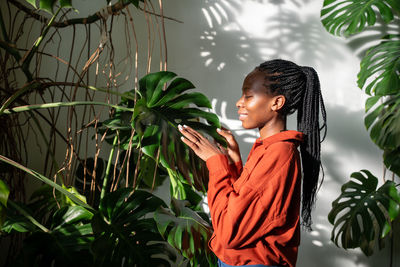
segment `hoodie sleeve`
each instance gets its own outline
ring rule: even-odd
[[[287,219],[287,210],[290,206],[298,172],[298,160],[296,159],[295,146],[288,143],[281,142],[273,144],[264,151],[253,156],[253,164],[246,165],[235,185],[230,182],[233,175],[226,155],[216,155],[207,160],[207,166],[209,170],[208,203],[215,235],[218,237],[219,242],[227,248],[239,248],[250,244],[261,237],[266,235],[272,230],[285,224]]]

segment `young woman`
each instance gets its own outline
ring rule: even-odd
[[[201,158],[206,161],[209,171],[208,200],[214,232],[209,244],[219,260],[219,266],[295,266],[300,238],[300,224],[311,230],[311,211],[314,204],[318,184],[320,167],[320,132],[324,127],[326,132],[326,115],[317,74],[313,68],[301,67],[289,61],[281,60],[272,60],[263,63],[248,74],[243,83],[242,95],[236,104],[242,125],[246,129],[258,128],[260,136],[253,145],[244,168],[242,164],[238,145],[229,130],[217,130],[228,142],[227,150],[211,142],[196,131],[186,126],[179,126],[183,141]],[[298,131],[286,130],[286,116],[297,110]],[[320,111],[322,115],[323,124],[320,129],[319,123]],[[301,210],[302,223],[300,221],[300,206]],[[298,151],[300,145],[301,158]]]

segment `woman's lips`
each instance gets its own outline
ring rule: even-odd
[[[246,113],[238,113],[239,115],[239,120],[241,120],[241,121],[245,119],[246,117],[247,119],[248,114]]]

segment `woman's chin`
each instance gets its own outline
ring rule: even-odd
[[[253,129],[256,127],[254,126],[250,125],[244,121],[242,121],[242,127],[245,129]]]

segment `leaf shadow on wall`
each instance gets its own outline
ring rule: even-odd
[[[382,173],[377,173],[370,168],[381,166],[381,158],[380,151],[370,140],[367,132],[363,124],[364,111],[350,111],[338,106],[329,106],[328,121],[328,140],[322,144],[322,161],[325,173],[325,180],[318,194],[316,204],[317,208],[313,216],[314,220],[313,231],[309,233],[303,231],[300,252],[302,256],[299,260],[298,265],[303,266],[317,267],[322,265],[327,267],[344,266],[351,264],[366,266],[378,266],[378,262],[383,266],[388,265],[390,255],[388,250],[381,251],[377,251],[375,256],[367,257],[358,250],[351,250],[347,251],[341,248],[336,247],[330,240],[333,227],[328,221],[327,216],[331,207],[331,203],[340,195],[340,186],[350,180],[350,174],[361,169],[369,169],[379,177]],[[356,166],[350,159],[357,156],[360,166]],[[309,259],[312,259],[312,265],[310,265]]]
[[[232,73],[243,73],[243,77],[248,72],[264,60],[275,58],[283,58],[295,61],[301,65],[327,65],[331,66],[336,62],[340,62],[344,56],[339,49],[338,42],[326,32],[322,26],[318,16],[307,14],[301,14],[285,7],[284,4],[291,4],[297,7],[301,7],[309,1],[249,1],[269,6],[278,12],[272,15],[267,15],[259,21],[266,36],[253,35],[250,29],[243,26],[238,19],[245,11],[243,2],[232,0],[224,1],[209,1],[199,4],[198,10],[202,10],[203,17],[207,22],[201,31],[199,47],[201,60],[208,71],[207,75],[218,75],[215,79],[221,80],[222,88],[233,88],[234,92],[215,92],[221,95],[221,99],[214,110],[220,118],[227,117],[225,127],[230,128],[235,128],[235,133],[241,130],[237,126],[238,119],[234,123],[232,114],[237,114],[235,104],[240,93],[242,77],[232,77]],[[247,149],[243,151],[250,150],[249,145],[255,137],[254,132],[240,133],[238,139],[239,143]],[[205,86],[216,86],[212,84],[207,81]]]
[[[322,26],[318,16],[306,14],[300,14],[283,6],[285,2],[290,2],[297,6],[303,5],[301,1],[287,1],[283,2],[269,1],[253,1],[266,5],[270,5],[277,10],[277,14],[270,16],[266,15],[262,26],[265,32],[265,38],[251,33],[252,29],[244,28],[236,18],[244,13],[243,5],[238,5],[236,0],[219,2],[209,1],[202,9],[204,16],[208,22],[208,28],[203,31],[204,34],[200,36],[201,41],[200,51],[206,67],[216,69],[221,72],[225,67],[228,70],[237,64],[242,64],[247,65],[255,62],[259,63],[262,59],[281,58],[285,58],[293,60],[299,64],[308,64],[313,66],[319,64],[331,64],[336,61],[340,61],[343,56],[338,47],[335,39],[327,33]]]

